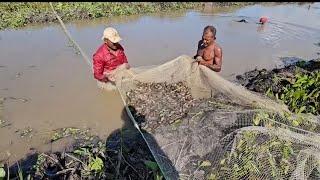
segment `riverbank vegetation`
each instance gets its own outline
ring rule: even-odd
[[[265,94],[288,105],[289,109],[295,113],[311,113],[315,115],[320,115],[320,59],[317,59],[309,61],[299,61],[295,63],[282,68],[270,70],[263,69],[250,71],[242,75],[236,76],[239,82],[250,90],[260,93]]]
[[[147,2],[116,2],[118,3],[110,2],[54,2],[53,5],[55,9],[64,22],[72,20],[87,19],[91,19],[103,17],[108,17],[126,15],[130,15],[147,13],[188,9],[195,9],[203,7],[204,4],[199,2],[153,2],[155,3]],[[57,20],[50,7],[49,3],[45,2],[20,2],[18,3],[1,3],[0,6],[1,17],[0,24],[0,30],[11,28],[17,28],[25,26],[28,24],[37,23],[43,23],[56,22]],[[239,2],[234,3],[226,2],[219,2],[211,4],[215,6],[238,6],[247,5],[253,3]]]

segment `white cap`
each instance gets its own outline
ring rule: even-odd
[[[119,34],[116,29],[112,28],[113,27],[109,27],[105,29],[103,33],[102,40],[104,40],[104,38],[108,39],[112,42],[114,43],[118,43],[121,39],[122,40],[119,35]]]

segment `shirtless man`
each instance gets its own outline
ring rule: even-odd
[[[212,26],[206,26],[204,29],[203,33],[202,40],[199,41],[198,46],[197,54],[194,57],[199,64],[207,67],[216,72],[220,72],[221,71],[222,61],[222,50],[220,46],[215,42],[216,36],[216,28]]]

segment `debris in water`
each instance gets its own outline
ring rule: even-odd
[[[4,100],[10,99],[11,100],[15,100],[24,102],[24,103],[28,102],[28,99],[23,98],[9,97],[5,97]]]
[[[0,119],[0,128],[3,128],[11,125],[12,124],[7,122],[7,121]],[[1,115],[0,117],[1,119]]]
[[[67,46],[68,47],[74,47],[73,43],[70,41],[68,41]]]
[[[63,128],[55,130],[53,135],[52,136],[50,140],[50,142],[53,142],[65,137],[71,136],[76,139],[83,139],[88,140],[92,139],[92,136],[90,136],[89,131],[89,129],[83,130],[76,128],[69,127],[67,128]]]
[[[20,78],[21,77],[23,73],[22,72],[18,72],[17,74],[16,72],[16,78]]]
[[[22,130],[17,130],[16,133],[20,132],[19,133],[20,137],[23,138],[28,136],[30,139],[32,136],[33,129],[29,127],[28,127]]]
[[[0,98],[0,128],[7,127],[5,126],[10,126],[11,124],[12,123],[8,123],[8,122],[4,120],[3,114],[4,104],[4,98]]]
[[[27,67],[31,68],[35,68],[37,66],[35,65],[31,65]]]
[[[67,46],[68,47],[74,48],[73,49],[75,52],[75,54],[80,55],[80,51],[78,49],[73,43],[74,42],[68,41]]]

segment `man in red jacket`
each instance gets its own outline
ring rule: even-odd
[[[102,39],[104,42],[93,55],[93,62],[94,78],[98,80],[98,83],[100,86],[104,84],[114,83],[115,80],[113,74],[112,76],[112,71],[114,70],[121,65],[125,65],[128,70],[130,67],[128,63],[127,58],[124,52],[124,48],[118,43],[121,39],[118,33],[114,28],[110,27],[109,27],[104,30],[103,34]]]

